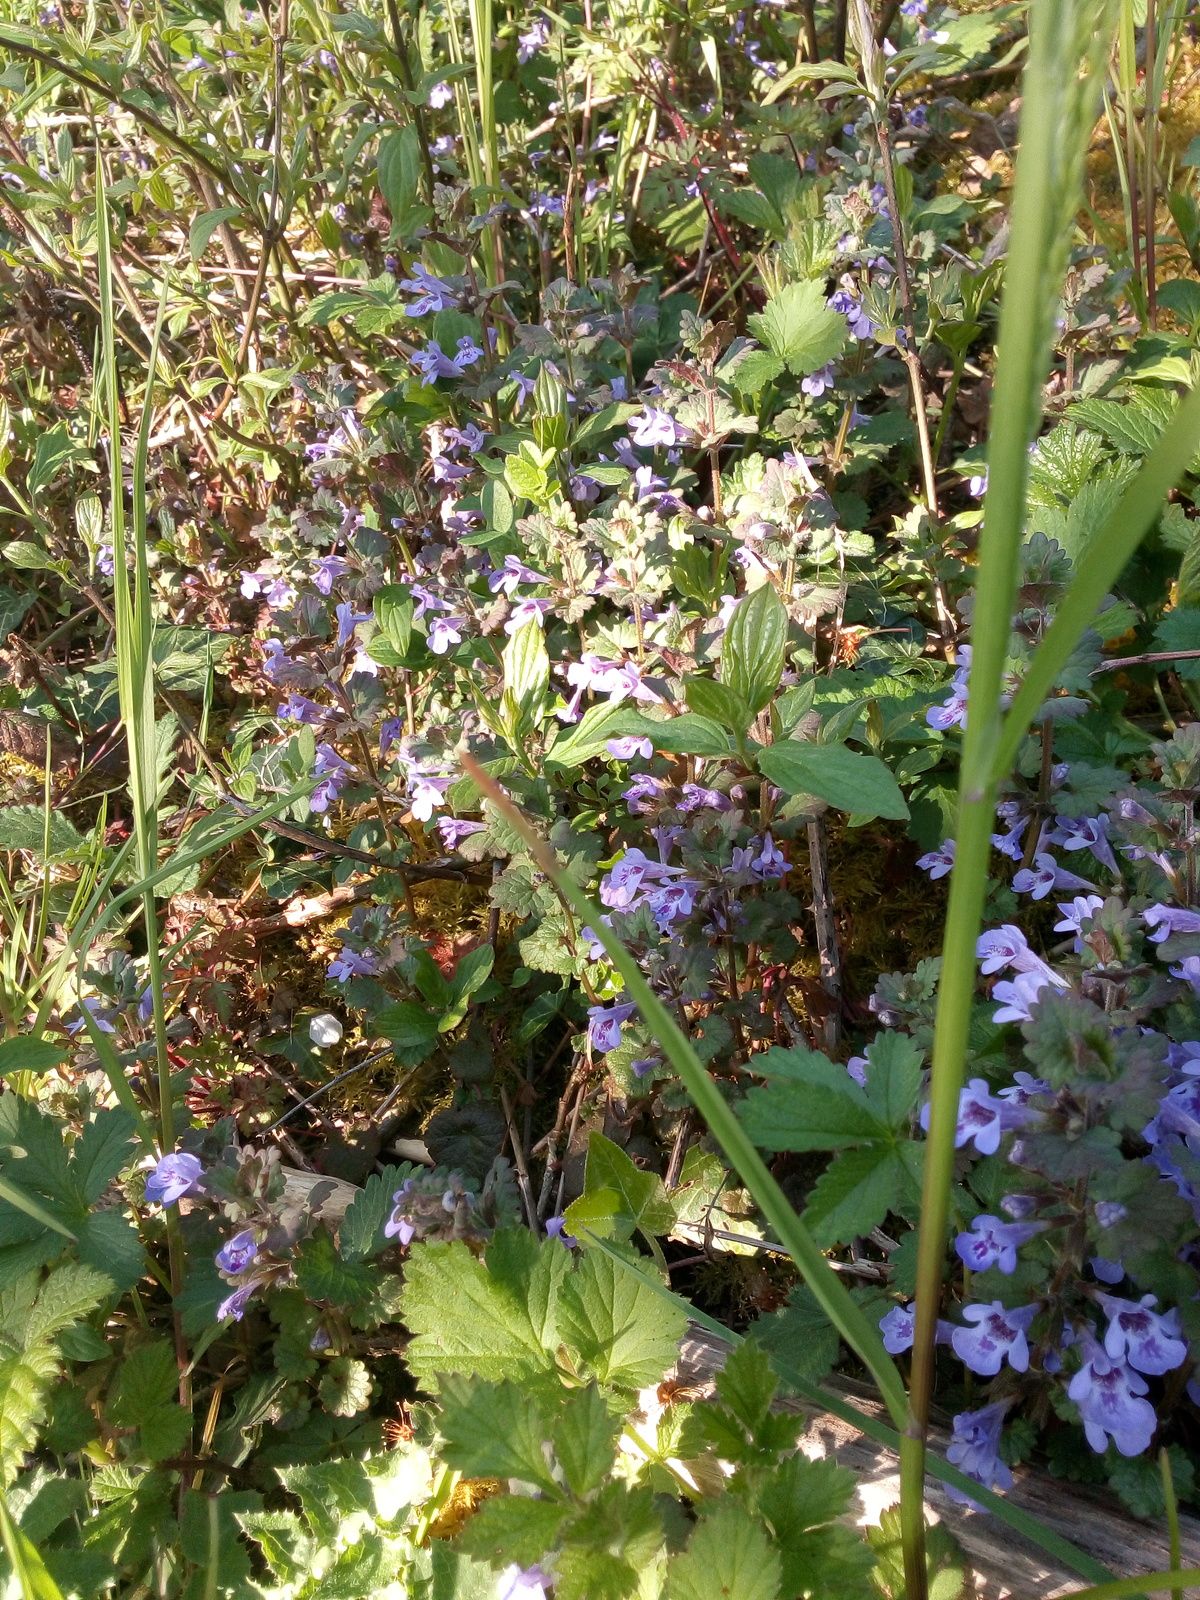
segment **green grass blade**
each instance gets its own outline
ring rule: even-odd
[[[1064,1600],[1118,1600],[1200,1584],[1200,1568],[1190,1568],[1181,1570],[1153,1572],[1145,1575],[1111,1580],[1071,1593]]]
[[[944,958],[938,993],[918,1249],[915,1334],[910,1379],[911,1419],[901,1451],[901,1510],[907,1584],[917,1597],[925,1592],[924,1564],[914,1554],[922,1536],[925,1445],[935,1379],[934,1348],[944,1268],[958,1107],[976,984],[975,956],[989,866],[1001,724],[1000,700],[1024,530],[1029,466],[1028,448],[1038,429],[1052,344],[1053,319],[1082,186],[1083,163],[1095,115],[1099,71],[1111,38],[1112,7],[1083,0],[1065,0],[1030,11],[1030,50],[1022,88],[1022,111],[988,450],[989,484],[975,593],[968,714],[961,764],[954,867],[943,940]]]
[[[0,1539],[18,1584],[21,1600],[65,1600],[61,1590],[49,1572],[35,1546],[14,1521],[4,1496],[0,1494]]]
[[[553,853],[499,787],[465,751],[457,752],[465,771],[526,842],[539,865],[584,925],[593,928],[656,1040],[667,1055],[712,1134],[796,1264],[827,1317],[871,1373],[897,1427],[905,1425],[907,1404],[899,1369],[885,1351],[878,1330],[847,1291],[791,1205],[673,1017],[646,982],[634,958],[604,924],[600,913],[561,869]]]

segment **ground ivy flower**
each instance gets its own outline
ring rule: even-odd
[[[220,1322],[230,1319],[238,1321],[242,1320],[247,1304],[258,1288],[258,1283],[253,1281],[237,1288],[217,1307],[216,1320]]]
[[[1073,818],[1063,815],[1055,816],[1055,827],[1046,837],[1046,841],[1070,852],[1087,849],[1115,876],[1118,872],[1118,866],[1108,839],[1109,818],[1102,813],[1094,817]],[[1196,924],[1200,928],[1200,917]]]
[[[1035,900],[1045,899],[1053,889],[1064,888],[1095,890],[1095,884],[1062,868],[1048,852],[1040,851],[1035,854],[1033,867],[1020,869],[1013,877],[1012,886],[1016,893],[1028,893]]]
[[[954,1352],[973,1373],[989,1377],[997,1375],[1005,1361],[1017,1372],[1027,1372],[1029,1364],[1028,1330],[1040,1307],[1035,1303],[1023,1307],[1006,1309],[1001,1301],[997,1300],[988,1305],[965,1305],[962,1310],[963,1317],[974,1327],[956,1327],[950,1341]]]
[[[1051,985],[1066,987],[1065,981],[1049,970],[1020,971],[1012,981],[1002,980],[994,985],[991,998],[999,1003],[993,1014],[993,1021],[998,1024],[1009,1022],[1025,1022],[1031,1020],[1033,1007],[1044,990]]]
[[[1113,1360],[1089,1335],[1084,1335],[1085,1361],[1068,1385],[1067,1395],[1078,1407],[1089,1446],[1098,1453],[1105,1453],[1110,1437],[1120,1454],[1130,1457],[1142,1454],[1150,1445],[1157,1425],[1154,1407],[1143,1398],[1148,1389],[1147,1381],[1125,1363]]]
[[[1004,1102],[992,1094],[985,1080],[981,1078],[974,1078],[961,1090],[955,1139],[956,1149],[972,1142],[980,1155],[995,1154],[999,1146],[1001,1135],[1004,1130],[1003,1117],[1006,1108]],[[928,1131],[930,1110],[928,1102],[921,1111],[921,1127]]]
[[[1046,1223],[1005,1222],[987,1213],[974,1218],[969,1231],[958,1234],[955,1243],[956,1252],[967,1269],[978,1273],[995,1266],[1004,1274],[1011,1275],[1016,1269],[1018,1248],[1045,1229]]]
[[[670,414],[660,408],[648,407],[640,415],[630,420],[630,434],[635,445],[642,448],[669,447],[674,445],[678,438],[677,424]]]
[[[903,1353],[912,1347],[915,1335],[915,1302],[909,1302],[894,1307],[878,1321],[885,1348],[892,1356]],[[952,1325],[938,1318],[935,1331],[935,1344],[945,1345],[949,1343],[954,1332]]]
[[[464,839],[478,833],[486,831],[486,825],[480,822],[449,817],[439,817],[436,823],[444,849],[457,850]]]
[[[432,653],[439,656],[447,654],[451,648],[461,642],[463,629],[466,625],[466,619],[461,616],[446,616],[438,615],[432,619],[428,627],[427,636],[428,647]]]
[[[423,265],[415,263],[412,269],[412,278],[400,280],[398,286],[400,290],[415,297],[405,308],[406,315],[413,318],[420,318],[432,312],[441,312],[455,305],[457,297],[450,285],[429,273]]]
[[[546,1220],[545,1227],[546,1234],[552,1238],[557,1238],[568,1250],[578,1247],[578,1239],[567,1231],[565,1227],[565,1217],[560,1215],[551,1217]]]
[[[329,744],[320,742],[317,746],[313,769],[313,775],[318,781],[309,799],[310,810],[317,814],[325,813],[336,800],[354,772],[353,766],[343,760]]]
[[[227,1241],[216,1253],[214,1258],[216,1266],[222,1273],[232,1276],[240,1275],[254,1260],[258,1254],[258,1244],[251,1229],[244,1229]]]
[[[165,1206],[175,1204],[182,1196],[200,1189],[204,1171],[202,1164],[196,1156],[186,1152],[170,1152],[159,1159],[145,1186],[145,1197],[148,1202]]]
[[[1158,903],[1149,907],[1141,913],[1142,920],[1151,931],[1149,935],[1151,942],[1158,944],[1177,934],[1200,933],[1200,913],[1186,908]]]
[[[606,740],[606,752],[613,758],[627,761],[639,756],[643,759],[649,760],[653,755],[653,744],[649,738],[637,735],[631,735]]]
[[[954,866],[956,847],[956,840],[947,838],[936,850],[928,852],[917,859],[916,865],[929,873],[930,878],[935,881],[948,875]]]
[[[1098,1299],[1109,1319],[1104,1341],[1105,1352],[1113,1362],[1124,1361],[1143,1374],[1160,1375],[1181,1365],[1187,1356],[1188,1348],[1180,1333],[1179,1313],[1173,1309],[1161,1314],[1154,1310],[1158,1299],[1152,1294],[1145,1294],[1139,1303],[1100,1293]]]
[[[436,83],[430,88],[427,99],[428,105],[433,109],[443,109],[453,98],[453,89],[450,83],[443,80]],[[410,309],[409,314],[414,315]]]
[[[618,1003],[607,1006],[593,1006],[588,1009],[589,1039],[594,1051],[603,1054],[616,1049],[620,1044],[623,1024],[635,1014],[637,1007],[632,1003]]]
[[[1010,1469],[999,1457],[1003,1420],[1011,1402],[1002,1400],[976,1411],[959,1413],[954,1417],[952,1439],[947,1451],[947,1460],[961,1471],[987,1488],[1006,1490],[1012,1487],[1013,1477]],[[948,1492],[956,1499],[968,1499],[952,1487]]]
[[[1077,896],[1068,902],[1056,903],[1061,918],[1054,926],[1054,931],[1081,935],[1083,923],[1091,919],[1104,903],[1101,895],[1094,894],[1085,896]]]
[[[512,1564],[501,1573],[497,1581],[497,1600],[549,1600],[549,1592],[553,1584],[553,1578],[537,1565],[523,1569],[517,1564]]]

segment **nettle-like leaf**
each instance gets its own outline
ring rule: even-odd
[[[61,1365],[58,1336],[81,1320],[113,1290],[112,1280],[86,1266],[69,1262],[55,1269],[43,1282],[33,1271],[5,1285],[0,1294],[0,1488],[12,1481],[27,1451],[33,1447],[44,1415],[48,1390]]]
[[[684,1552],[669,1562],[666,1592],[667,1600],[756,1600],[777,1600],[782,1592],[782,1560],[764,1528],[746,1514],[746,1510],[727,1496],[704,1508],[704,1513]]]
[[[778,1151],[830,1150],[840,1152],[814,1185],[805,1218],[822,1244],[843,1243],[876,1228],[893,1209],[919,1201],[922,1147],[910,1138],[911,1120],[921,1088],[922,1058],[918,1047],[903,1035],[881,1035],[868,1049],[867,1088],[861,1088],[840,1068],[818,1053],[800,1048],[770,1050],[754,1064],[770,1081],[748,1093],[738,1113],[749,1135],[764,1149]]]
[[[636,1273],[625,1268],[605,1252],[586,1254],[562,1285],[558,1316],[562,1340],[603,1385],[635,1391],[661,1379],[673,1362],[687,1321],[683,1310],[668,1304]]]
[[[108,1403],[107,1412],[109,1420],[119,1427],[137,1429],[140,1452],[147,1460],[158,1461],[175,1454],[187,1440],[191,1427],[190,1415],[177,1401],[179,1374],[174,1352],[167,1340],[157,1340],[139,1347],[121,1360]]]
[[[427,1243],[414,1250],[408,1262],[402,1304],[402,1318],[413,1335],[406,1352],[407,1365],[425,1388],[444,1373],[458,1373],[497,1381],[530,1379],[552,1370],[559,1339],[557,1319],[562,1282],[572,1268],[568,1254],[555,1240],[537,1241],[527,1231],[513,1229],[497,1233],[481,1260],[462,1243]]]
[[[795,377],[810,375],[837,357],[845,344],[847,330],[846,317],[828,307],[824,286],[819,280],[785,285],[769,302],[764,311],[747,319],[750,331]]]

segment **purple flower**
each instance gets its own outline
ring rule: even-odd
[[[985,1080],[973,1077],[961,1091],[956,1129],[955,1146],[959,1148],[972,1141],[980,1155],[994,1154],[997,1150],[1003,1130],[1002,1117],[1006,1109],[1004,1102],[991,1093]],[[927,1132],[929,1124],[930,1109],[927,1103],[921,1113],[921,1125]]]
[[[975,1218],[969,1231],[961,1233],[956,1237],[955,1248],[960,1259],[968,1269],[978,1273],[996,1265],[1003,1274],[1013,1274],[1017,1265],[1017,1249],[1045,1229],[1045,1223],[1003,1222],[995,1216],[984,1214]]]
[[[347,946],[343,946],[341,950],[329,964],[327,968],[327,977],[332,981],[345,982],[354,977],[377,975],[381,970],[379,958],[371,951],[358,952]]]
[[[879,1321],[879,1328],[883,1336],[884,1349],[891,1355],[896,1355],[911,1349],[915,1334],[915,1305],[894,1305]]]
[[[343,760],[331,746],[323,742],[317,746],[312,775],[319,780],[309,799],[310,810],[318,814],[324,813],[339,796],[355,769]]]
[[[408,317],[419,318],[431,312],[440,312],[456,304],[456,295],[449,285],[431,274],[419,263],[414,263],[412,278],[400,280],[398,286],[400,290],[416,297],[405,309]]]
[[[227,1241],[218,1251],[215,1256],[215,1264],[222,1273],[234,1276],[243,1272],[258,1255],[258,1245],[251,1230],[244,1229]]]
[[[182,1196],[198,1189],[201,1185],[204,1169],[196,1156],[186,1152],[173,1152],[160,1157],[145,1187],[145,1197],[148,1202],[167,1206],[176,1203]]]
[[[595,1006],[589,1008],[588,1012],[590,1044],[595,1051],[602,1054],[616,1049],[620,1044],[623,1024],[636,1013],[636,1006],[632,1003],[615,1003],[609,1007]]]
[[[526,597],[517,603],[504,625],[504,633],[511,636],[528,622],[534,622],[540,629],[544,624],[545,617],[554,603],[549,599]]]
[[[492,572],[488,580],[488,588],[491,593],[501,592],[510,597],[521,583],[543,583],[551,581],[545,576],[524,565],[516,556],[509,555],[504,558],[503,565]]]
[[[834,385],[834,370],[832,362],[803,378],[800,386],[803,393],[815,399],[820,397]]]
[[[788,861],[768,831],[763,839],[761,848],[751,863],[751,870],[758,876],[768,881],[782,878],[788,870]]]
[[[95,997],[86,997],[78,1004],[80,1013],[86,1012],[100,1032],[113,1035],[117,1030],[110,1018],[110,1014],[103,1006],[101,1001]],[[76,1035],[86,1028],[84,1017],[80,1015],[66,1027],[69,1034]]]
[[[661,1069],[663,1063],[657,1058],[640,1058],[629,1063],[630,1069],[635,1078],[642,1079]]]
[[[442,817],[436,822],[443,846],[448,850],[457,850],[464,839],[480,832],[486,831],[486,825],[480,822],[447,817]]]
[[[1023,1022],[1031,1020],[1033,1007],[1044,989],[1052,984],[1066,988],[1065,982],[1047,969],[1019,972],[1012,981],[1002,980],[993,985],[992,996],[999,1004],[993,1015],[993,1021],[998,1024],[1009,1022]]]
[[[425,346],[410,357],[410,364],[426,384],[432,384],[440,377],[452,377],[461,375],[460,370],[455,364],[442,350],[438,341],[430,339],[426,342]]]
[[[216,1320],[220,1322],[230,1319],[241,1321],[247,1305],[257,1288],[257,1283],[252,1281],[234,1290],[218,1307],[216,1313]]]
[[[1001,1301],[997,1300],[988,1305],[968,1305],[963,1307],[962,1315],[974,1327],[959,1327],[954,1330],[951,1341],[954,1352],[971,1371],[981,1376],[996,1376],[1006,1359],[1014,1371],[1026,1372],[1029,1364],[1028,1330],[1039,1309],[1036,1303],[1021,1308],[1005,1309]]]
[[[1141,1455],[1149,1446],[1156,1428],[1156,1416],[1153,1406],[1141,1397],[1149,1390],[1145,1379],[1124,1363],[1112,1360],[1090,1336],[1085,1336],[1087,1358],[1068,1386],[1068,1396],[1078,1406],[1088,1443],[1096,1453],[1105,1453],[1110,1438],[1120,1454],[1127,1456]]]
[[[1097,1280],[1107,1284],[1111,1287],[1120,1284],[1126,1275],[1122,1262],[1099,1256],[1089,1258],[1088,1264]]]
[[[1108,837],[1109,819],[1105,814],[1076,819],[1063,815],[1055,816],[1055,828],[1047,837],[1047,841],[1069,852],[1087,849],[1116,876],[1118,869]],[[1196,926],[1200,929],[1200,917]]]
[[[549,1237],[558,1239],[568,1249],[578,1247],[578,1239],[565,1230],[565,1217],[560,1215],[547,1218],[545,1225],[545,1231]]]
[[[1200,932],[1200,913],[1189,909],[1158,903],[1147,908],[1142,914],[1142,920],[1151,931],[1149,936],[1152,943],[1162,943],[1174,935]]]
[[[452,359],[457,375],[461,375],[463,369],[473,365],[481,359],[484,353],[481,347],[468,336],[464,335],[457,341],[455,349],[456,353]]]
[[[1119,1202],[1100,1200],[1095,1202],[1094,1209],[1097,1222],[1101,1228],[1106,1229],[1123,1221],[1128,1214],[1127,1208]]]
[[[1092,882],[1069,872],[1060,866],[1048,852],[1040,851],[1035,854],[1033,867],[1020,869],[1013,877],[1012,886],[1017,893],[1029,893],[1034,900],[1045,899],[1053,889],[1063,888],[1094,890],[1096,886]]]
[[[438,615],[429,623],[427,634],[427,641],[430,651],[436,655],[444,655],[462,640],[462,630],[466,624],[466,619],[460,616],[444,616]]]
[[[1003,1420],[1010,1402],[1002,1400],[976,1411],[957,1414],[954,1418],[952,1440],[947,1450],[947,1460],[965,1474],[988,1488],[1008,1490],[1013,1484],[1012,1472],[999,1456]],[[957,1490],[950,1488],[949,1493],[956,1499],[968,1499]]]
[[[396,1238],[401,1246],[405,1247],[411,1242],[416,1230],[412,1217],[406,1209],[406,1203],[415,1190],[415,1181],[410,1178],[393,1194],[393,1208],[384,1228],[385,1237]]]
[[[441,809],[445,802],[445,795],[453,779],[449,776],[415,774],[410,780],[409,794],[413,818],[422,822],[431,820],[435,810]]]
[[[524,64],[531,60],[548,42],[550,35],[550,27],[545,18],[536,18],[528,31],[518,36],[518,63]]]
[[[677,443],[678,433],[676,422],[666,411],[648,406],[641,414],[630,421],[630,433],[634,443],[641,448],[669,447]]]
[[[927,853],[918,858],[916,865],[929,873],[931,880],[937,880],[948,875],[951,871],[955,862],[956,840],[947,839],[935,850]]]
[[[968,481],[967,487],[970,494],[977,499],[981,499],[986,495],[989,478],[988,470],[985,468],[983,472],[972,476]],[[915,114],[912,120],[915,122]]]
[[[909,1302],[894,1307],[879,1320],[879,1327],[884,1336],[883,1342],[888,1352],[894,1355],[902,1353],[912,1347],[915,1334],[915,1302]],[[954,1331],[952,1325],[939,1318],[935,1328],[935,1344],[948,1345]]]
[[[337,624],[337,648],[344,648],[353,636],[358,625],[371,620],[371,612],[356,612],[350,602],[339,602],[335,609]]]
[[[1192,955],[1185,958],[1168,969],[1169,974],[1174,977],[1188,982],[1196,995],[1200,997],[1200,956]]]
[[[512,1563],[497,1578],[496,1600],[549,1600],[549,1590],[553,1583],[553,1578],[537,1565],[526,1569]]]
[[[313,584],[320,593],[328,597],[331,593],[334,582],[350,570],[350,563],[338,554],[329,554],[318,559],[313,565]]]
[[[985,931],[977,941],[976,953],[982,975],[991,975],[1011,965],[1018,971],[1029,971],[1044,967],[1044,963],[1031,951],[1024,935],[1016,925],[1005,924],[997,929]]]
[[[1179,1314],[1174,1309],[1161,1314],[1152,1309],[1158,1302],[1153,1294],[1144,1295],[1139,1303],[1101,1293],[1098,1298],[1110,1320],[1104,1339],[1105,1352],[1113,1362],[1125,1361],[1142,1374],[1160,1375],[1181,1365],[1187,1356],[1187,1344],[1180,1336]]]
[[[866,314],[858,300],[846,290],[839,290],[830,296],[827,303],[830,309],[845,316],[852,336],[859,341],[867,340],[874,331],[874,324]]]
[[[653,743],[647,736],[628,735],[606,741],[606,751],[613,759],[629,760],[637,756],[649,760],[653,754]]]
[[[1057,908],[1061,915],[1061,920],[1054,925],[1054,931],[1081,935],[1083,922],[1091,919],[1104,903],[1101,896],[1093,894],[1085,896],[1077,896],[1068,902],[1057,903]]]
[[[447,81],[439,81],[430,88],[427,103],[432,109],[440,109],[446,106],[453,98],[453,88]],[[410,309],[408,315],[416,315],[421,313],[415,313]]]

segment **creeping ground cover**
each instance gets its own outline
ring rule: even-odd
[[[482,0],[121,0],[0,3],[0,1532],[2,1593],[26,1600],[926,1600],[975,1591],[958,1531],[989,1518],[1097,1596],[1187,1590],[1200,1457],[1200,49],[1187,0],[585,1],[553,8]],[[1068,1504],[1144,1520],[1171,1552],[1171,1571],[1127,1580],[1007,1496],[1025,1475]],[[899,1502],[866,1517],[853,1472],[815,1449],[800,1397],[899,1457]],[[724,1356],[714,1381],[678,1361],[697,1328]],[[959,1514],[927,1527],[927,1486],[939,1482]]]

